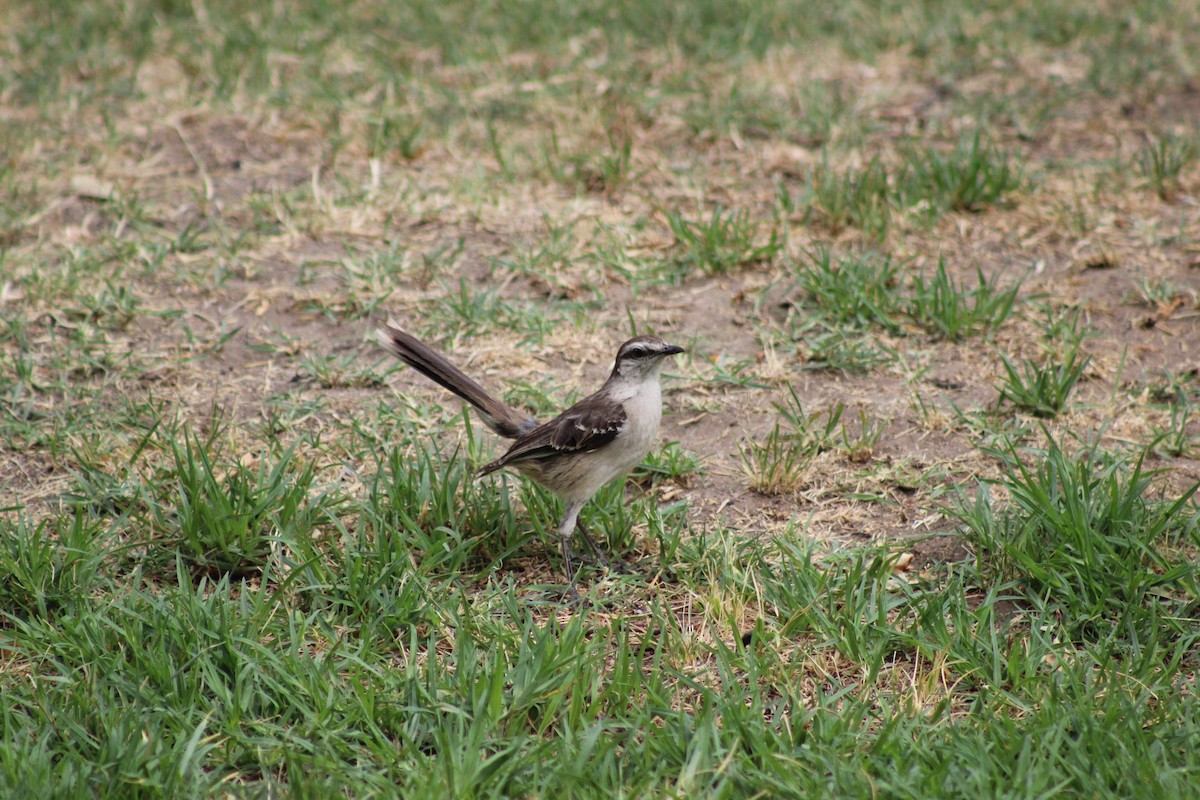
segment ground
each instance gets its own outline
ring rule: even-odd
[[[639,636],[661,624],[659,602],[695,640],[671,657],[679,669],[717,662],[694,643],[732,640],[726,621],[740,632],[767,624],[789,654],[813,642],[788,636],[787,612],[759,591],[694,588],[716,574],[694,557],[698,542],[731,541],[730,553],[775,542],[815,542],[815,553],[873,553],[914,584],[980,569],[971,604],[987,593],[985,544],[960,517],[988,481],[998,504],[1012,495],[1018,466],[1092,451],[1150,472],[1143,502],[1188,498],[1200,478],[1200,84],[1196,84],[1197,11],[1186,3],[806,11],[802,26],[788,4],[738,7],[698,24],[681,5],[585,4],[562,18],[522,4],[511,19],[452,4],[444,9],[357,3],[339,10],[252,4],[242,26],[230,25],[231,7],[163,3],[141,11],[101,2],[0,11],[0,500],[10,537],[37,529],[54,541],[81,515],[151,567],[140,579],[152,590],[177,578],[174,557],[195,577],[274,587],[281,563],[297,570],[302,547],[251,527],[248,544],[181,534],[186,465],[203,453],[215,486],[237,475],[275,487],[267,473],[281,464],[279,488],[302,474],[306,533],[321,558],[387,525],[412,525],[412,560],[465,536],[471,547],[451,571],[444,563],[433,585],[494,610],[499,586],[537,607],[538,620],[569,620],[576,610],[552,600],[560,578],[551,501],[514,478],[473,483],[460,472],[486,462],[504,444],[468,424],[458,401],[390,358],[373,338],[390,317],[442,351],[507,400],[545,417],[600,385],[621,341],[651,331],[688,348],[666,371],[661,450],[585,514],[638,571],[629,579],[588,571],[581,587],[607,622],[625,617]],[[845,676],[862,667],[846,647],[822,651],[799,674]],[[401,470],[460,479],[442,494],[423,483],[395,506]],[[884,685],[937,671],[920,658],[884,667]],[[453,652],[457,640],[426,618],[416,627]],[[38,659],[0,641],[21,672]],[[128,563],[96,568],[107,579],[132,574]],[[1193,531],[1196,509],[1189,499],[1175,512]],[[664,44],[652,47],[644,30],[661,27]]]

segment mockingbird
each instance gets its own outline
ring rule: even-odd
[[[618,351],[611,374],[600,389],[544,424],[505,405],[438,353],[391,322],[377,332],[380,342],[401,360],[470,404],[484,423],[499,436],[515,440],[503,455],[479,469],[481,476],[509,466],[547,488],[563,501],[565,508],[558,530],[567,578],[573,587],[574,574],[569,539],[577,529],[600,561],[608,562],[601,550],[577,518],[582,507],[608,482],[625,474],[643,460],[655,440],[661,417],[660,374],[665,358],[685,351],[655,336],[639,336],[625,342]]]

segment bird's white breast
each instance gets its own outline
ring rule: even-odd
[[[626,419],[614,442],[607,446],[572,460],[569,464],[557,465],[553,475],[541,475],[542,482],[565,499],[588,499],[606,483],[624,475],[641,463],[655,442],[661,418],[661,389],[657,379],[637,382],[620,382],[611,386],[611,398],[623,404]]]
[[[661,418],[661,389],[657,379],[622,385],[615,397],[624,407],[626,419],[625,425],[618,435],[619,447],[613,448],[620,457],[613,459],[610,479],[629,471],[640,464],[652,447],[657,436]]]

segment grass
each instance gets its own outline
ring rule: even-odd
[[[1026,600],[1061,616],[1064,632],[1072,638],[1110,635],[1113,629],[1153,639],[1164,631],[1154,628],[1138,631],[1146,618],[1184,619],[1200,599],[1200,575],[1183,554],[1200,533],[1200,519],[1190,501],[1198,485],[1169,501],[1151,496],[1153,472],[1145,469],[1144,454],[1134,459],[1097,451],[1093,445],[1069,455],[1051,438],[1044,450],[1033,453],[1034,463],[1028,466],[1011,450],[1006,454],[1013,472],[997,482],[1011,498],[1011,506],[998,511],[985,486],[972,504],[964,503],[957,513],[977,548],[980,573],[1017,581]]]
[[[841,329],[829,329],[818,323],[797,330],[792,333],[799,343],[805,367],[809,369],[837,371],[848,374],[866,374],[888,362],[888,355],[870,336]]]
[[[780,2],[387,3],[19,1],[0,12],[0,634],[0,797],[1185,797],[1195,795],[1200,527],[1196,297],[1195,132],[1189,128],[1200,12],[1181,0],[1058,3],[796,4]],[[603,488],[581,520],[625,569],[582,568],[579,604],[564,603],[555,498],[513,474],[475,475],[503,446],[446,394],[378,351],[372,329],[393,315],[502,398],[545,419],[604,380],[622,338],[655,332],[689,349],[667,369],[661,442],[625,483]]]
[[[783,248],[774,229],[764,240],[759,234],[758,227],[751,219],[748,211],[715,207],[708,216],[693,220],[676,211],[667,212],[666,221],[675,239],[673,250],[664,265],[664,273],[683,277],[694,274],[718,275],[757,264],[770,262]]]
[[[809,173],[806,194],[811,198],[805,206],[805,218],[820,223],[835,234],[849,227],[857,228],[874,240],[883,240],[892,224],[893,209],[890,204],[893,191],[887,168],[876,157],[861,168],[839,172],[825,162]]]
[[[1142,146],[1134,157],[1133,166],[1149,187],[1164,201],[1171,201],[1178,191],[1181,173],[1196,157],[1196,145],[1192,139],[1170,136]]]
[[[839,328],[855,327],[860,328],[875,325],[895,327],[894,318],[899,309],[899,298],[895,288],[898,281],[897,268],[889,258],[867,251],[839,258],[830,248],[821,248],[809,254],[795,269],[796,287],[805,297],[807,309],[824,317]]]
[[[937,270],[927,282],[924,274],[914,277],[912,295],[908,312],[913,320],[931,332],[950,341],[959,341],[977,332],[991,332],[1000,326],[1011,314],[1019,291],[1019,283],[1002,288],[986,278],[981,270],[977,269],[975,287],[969,290],[956,283],[947,273],[944,261],[939,259]]]
[[[1200,434],[1195,429],[1194,407],[1189,401],[1181,404],[1173,404],[1169,407],[1168,416],[1165,422],[1154,428],[1153,449],[1170,457],[1177,458],[1195,453],[1200,444]]]
[[[607,132],[607,147],[597,152],[580,153],[564,157],[560,152],[557,136],[552,134],[546,159],[548,171],[560,182],[586,191],[612,196],[619,192],[622,187],[631,180],[633,168],[633,139],[629,134],[610,128]]]
[[[260,571],[281,528],[304,535],[313,523],[305,521],[311,503],[320,504],[310,498],[315,475],[311,464],[299,467],[297,474],[292,474],[292,453],[286,452],[276,461],[261,456],[256,470],[242,463],[222,464],[213,450],[213,440],[220,430],[215,428],[208,442],[185,438],[182,448],[174,440],[170,444],[174,466],[162,480],[163,498],[155,502],[150,525],[167,539],[167,550],[172,545],[188,568],[204,573],[240,575]]]
[[[1024,185],[1021,167],[1014,165],[1011,155],[983,141],[981,134],[977,132],[973,136],[959,140],[951,151],[943,153],[934,148],[925,148],[910,155],[906,167],[897,178],[899,203],[910,208],[925,208],[936,217],[954,211],[978,212],[990,206],[1000,204]]]
[[[844,407],[840,404],[814,412],[806,412],[794,388],[789,386],[789,394],[784,403],[774,406],[781,418],[761,442],[751,438],[740,448],[742,467],[753,490],[765,495],[777,495],[797,492],[807,486],[816,457],[834,448]]]
[[[972,137],[960,140],[948,153],[934,147],[916,148],[905,154],[902,164],[889,168],[877,155],[861,167],[840,171],[830,167],[827,159],[808,173],[803,218],[828,228],[834,235],[849,227],[859,229],[871,240],[884,241],[897,219],[911,218],[931,223],[954,211],[976,212],[1007,202],[1025,183],[1021,168],[1008,153],[984,142],[981,134],[976,132]]]
[[[1052,357],[1041,364],[1027,358],[1022,361],[1019,368],[1006,355],[1000,354],[1004,369],[1004,379],[998,386],[1000,403],[1009,402],[1019,410],[1041,418],[1053,418],[1066,409],[1072,391],[1091,361],[1091,357],[1082,355],[1076,347],[1071,347],[1061,359]]]

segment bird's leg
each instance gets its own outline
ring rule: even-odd
[[[569,546],[569,542],[568,538],[561,538],[562,554],[565,570],[568,580],[568,585],[564,594],[564,599],[572,603],[580,603],[581,599],[577,588],[572,561],[572,554]]]
[[[622,559],[618,557],[610,557],[604,553],[596,541],[589,533],[581,521],[576,524],[577,530],[594,554],[595,558],[595,563],[599,563],[609,570],[620,572],[629,572],[628,564]]]
[[[559,525],[558,532],[561,544],[564,567],[569,586],[569,594],[578,599],[575,580],[575,572],[573,564],[573,558],[570,546],[570,538],[576,527],[578,515],[583,503],[575,501],[567,503],[563,518]]]
[[[599,545],[588,532],[582,522],[578,520],[578,515],[584,503],[569,502],[558,530],[561,544],[564,567],[570,587],[570,593],[577,599],[574,562],[578,559],[584,563],[598,564],[611,571],[629,572],[629,566],[621,559],[608,557]],[[591,550],[593,557],[589,558],[573,553],[570,546],[570,536],[577,531]]]

